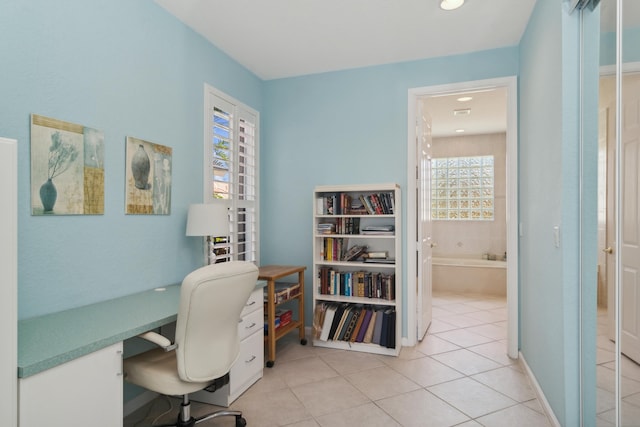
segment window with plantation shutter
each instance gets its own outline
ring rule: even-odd
[[[205,202],[216,203],[228,203],[231,214],[231,233],[229,241],[225,239],[216,239],[215,249],[217,261],[232,259],[235,260],[258,261],[258,148],[258,133],[259,113],[210,86],[205,85],[205,101],[206,121],[205,138]]]

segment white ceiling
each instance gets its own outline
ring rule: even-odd
[[[536,0],[469,0],[458,10],[447,12],[439,9],[439,0],[191,0],[155,0],[158,4],[263,80],[267,80],[452,55],[518,45],[527,24]],[[464,117],[453,116],[452,111],[458,102],[452,97],[431,98],[428,103],[433,123],[434,136],[454,135],[464,121],[465,135],[498,132],[506,130],[506,104],[504,91],[476,93],[470,103],[472,114]]]
[[[487,90],[473,91],[443,96],[424,97],[424,111],[430,116],[432,123],[432,137],[459,136],[505,132],[507,123],[507,91],[505,87]],[[453,114],[457,110],[464,110],[469,109],[469,114],[463,115]],[[461,102],[457,100],[464,96],[470,96],[471,100]],[[457,129],[463,129],[465,133],[457,133]]]
[[[509,46],[518,45],[536,0],[469,0],[458,10],[447,12],[439,9],[439,0],[185,0],[156,0],[157,3],[259,77],[266,80],[458,54]]]

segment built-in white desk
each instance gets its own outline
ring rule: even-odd
[[[123,413],[122,349],[124,340],[175,321],[179,305],[180,285],[172,285],[156,290],[150,290],[98,303],[24,320],[18,321],[18,343],[19,411],[20,427],[51,425],[109,427],[121,425]],[[262,300],[262,289],[267,283],[259,280],[254,293]]]

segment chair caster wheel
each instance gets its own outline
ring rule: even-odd
[[[302,345],[306,345],[307,344],[307,340],[308,339],[304,338],[300,340],[300,344]]]
[[[266,364],[267,367],[270,368],[274,366],[274,361],[267,361]]]
[[[245,427],[247,424],[246,420],[243,417],[239,416],[240,417],[236,417],[236,424],[235,422],[236,427]]]

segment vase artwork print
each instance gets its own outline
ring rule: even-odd
[[[169,215],[171,203],[172,148],[153,143],[132,137],[126,137],[126,214],[146,214]]]
[[[69,215],[104,214],[104,135],[102,131],[63,121],[38,115],[31,114],[31,205],[32,215]]]

